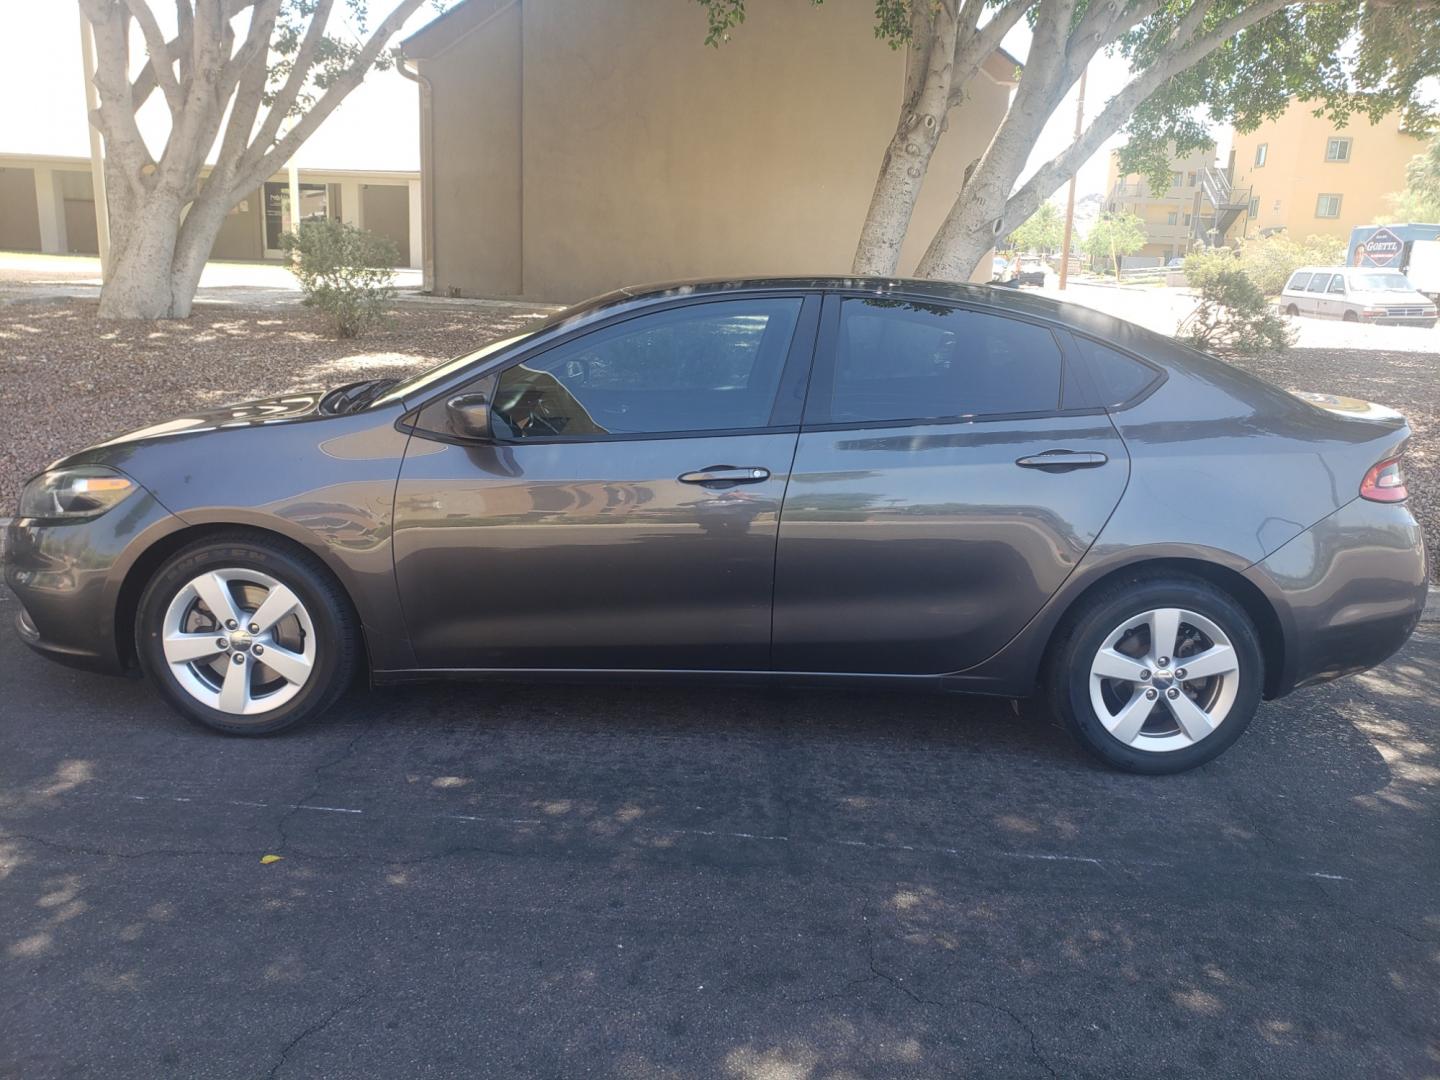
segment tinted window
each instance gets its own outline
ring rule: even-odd
[[[1324,274],[1316,274],[1312,280],[1308,289],[1309,292],[1321,293],[1325,291],[1332,275]]]
[[[1313,274],[1306,272],[1296,272],[1285,287],[1289,290],[1301,291],[1305,290]]]
[[[1158,378],[1157,371],[1122,353],[1077,335],[1073,340],[1089,367],[1101,399],[1097,404],[1103,406],[1115,406],[1128,402],[1138,396]]]
[[[883,299],[855,299],[842,302],[828,417],[833,422],[881,421],[955,417],[965,415],[1055,411],[1058,405],[1063,360],[1053,335],[1045,328],[998,316],[917,302]]]
[[[502,372],[493,408],[498,435],[514,439],[753,428],[767,426],[802,301],[796,298],[727,301],[686,306],[640,317],[595,331]]]

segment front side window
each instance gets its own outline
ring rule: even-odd
[[[1323,218],[1339,218],[1342,196],[1338,194],[1320,194],[1317,199],[1316,217]]]
[[[765,298],[695,304],[650,314],[595,331],[503,371],[491,407],[497,436],[512,440],[760,428],[768,425],[802,302],[799,298]]]
[[[1347,137],[1332,137],[1327,140],[1326,155],[1326,162],[1345,162],[1350,161],[1351,139]]]
[[[1344,275],[1337,274],[1332,277],[1328,290],[1328,293],[1344,295],[1346,290],[1345,287],[1345,280]]]
[[[1326,291],[1332,276],[1328,274],[1316,274],[1310,283],[1308,291],[1312,293],[1322,293]]]
[[[829,398],[806,418],[839,423],[945,419],[966,416],[1054,411],[1058,408],[1062,374],[1062,357],[1054,336],[1043,327],[1000,316],[915,301],[871,298],[843,300]]]
[[[1255,168],[1263,167],[1266,163],[1268,155],[1268,143],[1259,143],[1256,148],[1254,163]]]

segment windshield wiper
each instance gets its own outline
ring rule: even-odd
[[[321,402],[321,412],[331,415],[341,415],[355,412],[367,405],[398,383],[397,378],[383,378],[360,381],[342,386],[327,393]]]

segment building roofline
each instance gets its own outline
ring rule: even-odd
[[[465,38],[484,27],[493,19],[518,4],[522,0],[461,0],[401,42],[400,49],[405,58],[421,61],[435,59],[447,52]],[[997,47],[986,59],[981,69],[986,76],[999,85],[1014,86],[1019,82],[1014,73],[1024,67],[1023,63],[1002,47]]]

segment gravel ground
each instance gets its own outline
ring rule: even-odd
[[[190,319],[146,324],[99,323],[92,300],[0,304],[0,473],[0,517],[12,513],[23,481],[58,457],[107,438],[181,413],[197,405],[223,404],[296,389],[413,372],[512,333],[547,312],[513,305],[474,306],[412,305],[399,307],[382,328],[354,342],[333,339],[319,316],[299,306],[262,311],[199,306]]]
[[[71,299],[0,304],[0,431],[0,517],[13,509],[21,482],[57,457],[91,443],[183,412],[186,408],[417,370],[515,331],[547,311],[511,305],[403,304],[384,327],[356,342],[331,339],[319,317],[304,308],[288,306],[259,310],[200,304],[190,320],[143,325],[101,324],[94,319],[94,301]],[[1440,363],[1433,351],[1301,347],[1233,362],[1282,387],[1347,394],[1386,404],[1407,414],[1416,434],[1407,458],[1414,512],[1424,523],[1429,550],[1440,553],[1440,428],[1435,417],[1440,401]]]

